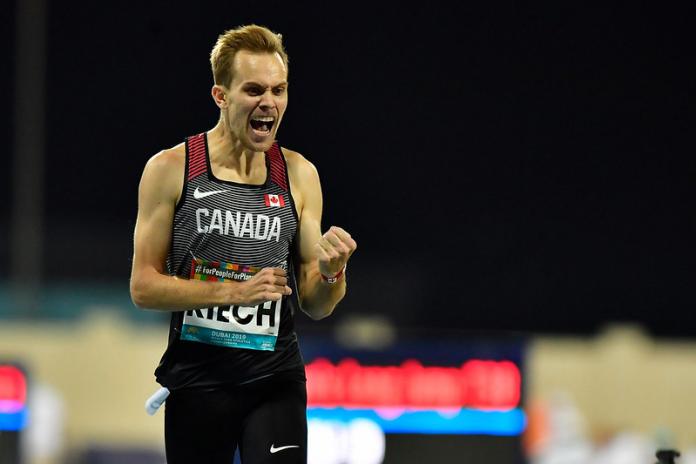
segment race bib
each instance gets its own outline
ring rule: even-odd
[[[269,351],[274,350],[279,330],[282,299],[278,301],[268,301],[256,306],[229,305],[185,311],[180,339],[198,342],[219,346]],[[246,266],[230,263],[210,261],[194,258],[192,264],[190,279],[225,282],[234,281],[244,281],[253,277],[261,268]]]

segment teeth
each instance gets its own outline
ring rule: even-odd
[[[252,119],[256,121],[267,122],[272,122],[274,121],[274,117],[256,117]]]

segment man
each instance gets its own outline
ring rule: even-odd
[[[130,293],[137,307],[172,311],[168,347],[155,373],[157,380],[171,391],[165,409],[165,438],[168,463],[230,463],[238,446],[243,464],[266,462],[297,463],[306,462],[306,395],[304,369],[293,327],[293,314],[300,308],[315,320],[328,316],[346,292],[345,265],[357,246],[350,234],[336,226],[321,234],[322,196],[318,174],[313,165],[298,153],[279,146],[274,139],[288,103],[288,59],[279,36],[265,28],[253,25],[225,32],[219,38],[211,54],[214,83],[211,96],[220,110],[219,122],[211,131],[191,137],[176,147],[162,151],[148,161],[141,180]]]

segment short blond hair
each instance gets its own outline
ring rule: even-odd
[[[282,42],[282,35],[273,32],[265,27],[251,24],[228,30],[219,36],[216,43],[211,52],[210,59],[215,84],[229,86],[233,78],[233,62],[237,52],[243,50],[258,53],[278,53],[282,59],[287,70],[289,61]]]

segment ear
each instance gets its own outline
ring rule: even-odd
[[[227,90],[224,86],[218,85],[214,85],[211,90],[211,94],[216,105],[221,109],[226,108],[227,106]]]

